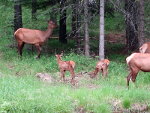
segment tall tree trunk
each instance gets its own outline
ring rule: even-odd
[[[77,10],[77,4],[78,0],[73,0],[72,13],[72,28],[71,37],[76,37],[77,29],[77,20],[78,22],[77,17],[78,17]]]
[[[60,18],[59,25],[60,23],[59,34],[59,41],[65,44],[66,42],[67,44],[67,40],[66,37],[67,39],[66,28],[66,11],[65,4],[66,0],[62,0],[60,3]]]
[[[32,0],[32,20],[37,20],[36,16],[37,6],[37,0]]]
[[[84,48],[85,50],[85,56],[90,56],[89,51],[89,36],[88,23],[88,15],[89,17],[88,12],[88,6],[89,0],[84,0],[84,24],[85,24],[84,28],[85,34],[84,32],[85,36]]]
[[[138,30],[137,19],[138,17],[137,4],[135,1],[136,0],[125,0],[125,5],[126,15],[127,13],[126,18],[126,35],[127,43],[127,47],[129,51],[133,51],[137,49],[139,47],[138,34]]]
[[[100,28],[99,41],[99,59],[101,60],[105,58],[104,51],[104,0],[100,0]]]
[[[139,46],[141,46],[144,42],[144,0],[140,0],[138,1],[139,3],[139,8],[138,12],[139,10],[139,14],[138,27],[138,34]]]
[[[78,54],[79,53],[80,55],[81,49],[81,44],[80,29],[80,13],[81,15],[80,9],[81,11],[80,7],[80,3],[81,4],[79,0],[73,0],[72,15],[72,30],[71,37],[74,37],[76,40],[76,46],[77,50],[76,48]]]
[[[15,0],[14,3],[14,31],[18,30],[17,29],[22,27],[22,11],[21,0]]]

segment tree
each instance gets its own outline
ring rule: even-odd
[[[81,42],[80,31],[81,21],[80,23],[81,17],[80,19],[81,15],[80,17],[81,13],[81,1],[79,0],[73,0],[72,11],[72,28],[71,37],[74,37],[76,40],[76,46],[77,50],[76,48],[78,54],[79,53],[81,52]]]
[[[59,31],[59,41],[65,44],[66,42],[67,44],[67,40],[66,37],[67,39],[66,28],[66,11],[65,4],[66,0],[61,0],[60,3],[60,17],[59,26],[60,24]]]
[[[126,18],[126,32],[127,46],[128,50],[132,51],[137,49],[139,47],[138,34],[138,28],[137,21],[138,15],[137,11],[138,5],[137,7],[137,2],[134,1],[136,0],[125,0],[125,4]]]
[[[138,12],[139,10],[139,14],[138,27],[138,34],[139,46],[141,46],[144,42],[144,0],[139,0],[139,6],[138,10],[139,8]]]
[[[73,0],[72,11],[72,28],[71,37],[76,37],[77,33],[77,25],[78,19],[78,15],[77,12],[78,14],[77,8],[77,4],[78,0]]]
[[[38,19],[36,17],[37,5],[37,0],[32,0],[32,19],[34,20]]]
[[[126,41],[127,39],[126,43],[128,51],[133,51],[138,49],[144,42],[144,0],[124,0],[124,2],[122,1],[116,1],[110,0],[111,2],[118,11],[124,14],[126,22]],[[122,7],[122,4],[124,4],[125,2],[125,11]]]
[[[100,28],[99,41],[99,58],[100,60],[104,59],[105,55],[104,57],[104,0],[100,0],[100,26],[99,24]]]
[[[18,30],[17,29],[22,27],[22,11],[21,0],[15,0],[14,3],[14,31]]]
[[[85,42],[84,46],[85,54],[85,56],[90,56],[89,49],[89,36],[88,23],[88,15],[89,17],[88,12],[88,6],[89,0],[84,0],[84,30],[85,34],[84,32],[85,38],[84,44]]]

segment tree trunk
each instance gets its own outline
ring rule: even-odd
[[[37,20],[36,16],[37,6],[37,0],[32,0],[32,20]]]
[[[14,3],[14,31],[18,30],[17,29],[22,27],[22,10],[21,1],[19,0],[15,0]]]
[[[77,15],[77,0],[73,0],[72,13],[72,28],[71,37],[76,37],[77,29],[78,13]]]
[[[101,60],[105,58],[104,53],[104,0],[100,0],[100,28],[99,41],[99,59]]]
[[[72,13],[72,30],[71,37],[75,38],[76,42],[76,46],[77,50],[76,48],[77,51],[76,52],[80,54],[81,50],[81,44],[80,29],[80,15],[81,11],[80,13],[81,8],[80,10],[80,4],[81,4],[79,0],[73,0]]]
[[[128,51],[132,51],[136,50],[139,46],[138,35],[138,30],[137,19],[138,17],[137,4],[135,1],[136,0],[125,0],[125,5],[126,15],[127,13],[126,18],[126,33],[127,45]]]
[[[89,51],[89,36],[88,23],[88,15],[89,17],[88,12],[88,3],[89,1],[88,0],[84,0],[84,21],[85,27],[84,25],[84,30],[85,34],[84,32],[85,38],[84,46],[85,52],[85,56],[90,56]]]
[[[138,26],[139,24],[138,29],[138,34],[139,46],[141,46],[144,42],[144,0],[140,0],[138,1],[139,3],[139,11],[138,9],[139,13],[139,15]]]
[[[59,34],[59,41],[62,43],[66,44],[67,43],[67,39],[65,38],[67,38],[66,29],[66,11],[65,4],[66,0],[62,0],[60,3],[60,18],[59,25],[60,23]]]

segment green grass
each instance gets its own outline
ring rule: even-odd
[[[81,108],[88,112],[103,113],[111,113],[112,109],[110,102],[111,100],[116,99],[121,100],[122,107],[126,109],[130,108],[132,104],[137,102],[146,103],[150,103],[150,93],[147,91],[150,87],[149,83],[150,79],[147,73],[140,72],[137,78],[137,88],[134,87],[133,83],[130,83],[130,90],[127,89],[126,84],[126,77],[128,73],[127,65],[125,63],[123,55],[111,54],[107,56],[111,61],[109,68],[109,74],[107,79],[103,79],[99,73],[99,79],[84,79],[79,87],[73,87],[69,84],[61,83],[48,84],[38,80],[35,76],[36,73],[40,72],[52,74],[57,79],[60,75],[56,73],[59,72],[56,61],[55,53],[47,53],[43,52],[41,59],[35,59],[36,52],[33,53],[26,48],[24,48],[23,57],[19,58],[15,48],[10,48],[6,45],[12,44],[4,40],[0,39],[1,45],[0,49],[1,53],[0,57],[1,61],[0,66],[0,71],[2,76],[0,80],[0,112],[9,112],[18,113],[23,112],[40,113],[47,112],[56,113],[54,112],[63,113],[71,113],[77,111]],[[91,58],[87,58],[81,55],[78,55],[69,50],[64,52],[63,60],[72,60],[76,62],[76,67],[75,72],[77,73],[87,71],[85,72],[89,72],[93,70],[97,61],[96,59]],[[50,40],[50,44],[54,49],[60,45],[54,40]],[[89,83],[98,86],[95,90],[88,87]],[[72,49],[74,47],[70,46],[67,47]],[[63,45],[63,48],[67,48]],[[66,74],[69,76],[69,73]],[[71,45],[73,42],[71,41]],[[109,44],[108,49],[110,45]]]
[[[68,44],[64,45],[60,43],[55,39],[51,39],[47,42],[43,48],[42,54],[40,59],[35,59],[36,51],[32,53],[30,49],[32,47],[28,45],[24,48],[22,59],[18,56],[16,47],[9,47],[16,44],[13,38],[13,29],[11,28],[13,15],[12,7],[6,8],[1,2],[0,8],[0,12],[3,16],[2,20],[0,24],[0,89],[0,112],[5,113],[66,113],[70,113],[77,112],[82,109],[84,111],[88,113],[92,112],[97,113],[111,113],[113,109],[112,104],[111,104],[113,100],[121,101],[121,105],[122,105],[124,109],[130,109],[133,103],[147,103],[150,107],[150,78],[149,73],[140,72],[137,78],[136,84],[138,85],[137,89],[131,81],[129,91],[126,86],[126,77],[128,74],[128,69],[126,64],[125,59],[128,55],[118,53],[123,49],[124,45],[120,44],[106,44],[106,56],[111,62],[109,67],[109,71],[108,78],[103,79],[100,73],[98,79],[90,79],[86,73],[85,76],[79,83],[78,87],[74,87],[68,83],[62,83],[57,81],[53,83],[46,83],[38,80],[35,76],[35,74],[40,72],[45,73],[49,73],[55,78],[59,79],[60,75],[58,74],[59,70],[56,61],[55,54],[59,54],[62,50],[64,53],[63,60],[72,60],[76,62],[75,73],[85,72],[89,72],[93,71],[97,61],[97,59],[92,58],[88,58],[82,55],[79,55],[74,52],[75,46],[75,42],[70,39]],[[39,20],[35,24],[30,20],[29,9],[24,8],[23,17],[25,27],[41,29],[45,29],[46,27],[45,18],[38,16]],[[99,49],[96,41],[91,43],[91,50],[95,51]],[[116,25],[113,20],[110,20],[111,26]],[[89,88],[89,85],[93,85],[95,88]],[[71,76],[68,72],[66,76]],[[107,28],[109,26],[108,23],[106,23]],[[111,30],[116,28],[110,28]],[[5,13],[3,12],[5,8]]]

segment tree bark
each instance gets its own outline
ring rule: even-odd
[[[143,46],[142,45],[144,42],[144,0],[140,0],[138,1],[139,3],[139,8],[138,12],[139,10],[139,14],[138,27],[138,34],[139,46]]]
[[[84,25],[84,30],[85,34],[84,32],[85,36],[84,48],[85,50],[85,56],[90,56],[89,50],[90,52],[89,47],[89,35],[88,22],[88,15],[89,17],[88,12],[88,4],[89,0],[84,0],[84,21],[85,27]]]
[[[104,0],[100,0],[100,26],[99,24],[100,28],[99,41],[99,58],[100,60],[104,59],[105,55],[104,54]]]
[[[17,29],[22,27],[23,26],[22,23],[22,11],[21,0],[15,0],[14,3],[14,31],[18,30]]]
[[[77,15],[77,0],[73,0],[72,13],[72,28],[71,37],[76,37],[77,29],[78,13]]]
[[[136,0],[125,0],[125,4],[126,16],[126,31],[127,47],[128,51],[132,51],[136,50],[139,46],[138,35],[138,30],[137,19],[138,17],[137,4],[135,1]]]
[[[77,50],[76,48],[77,51],[76,52],[80,54],[81,50],[81,44],[80,29],[80,13],[81,15],[80,9],[81,11],[80,4],[81,4],[79,0],[73,0],[72,13],[72,30],[71,37],[75,38],[76,42],[76,46]]]
[[[67,39],[65,38],[67,38],[66,29],[66,11],[65,4],[66,0],[62,0],[60,3],[60,18],[59,25],[60,23],[59,34],[59,41],[62,43],[66,44],[67,43]]]
[[[36,16],[37,6],[37,0],[32,0],[32,20],[37,20]]]

